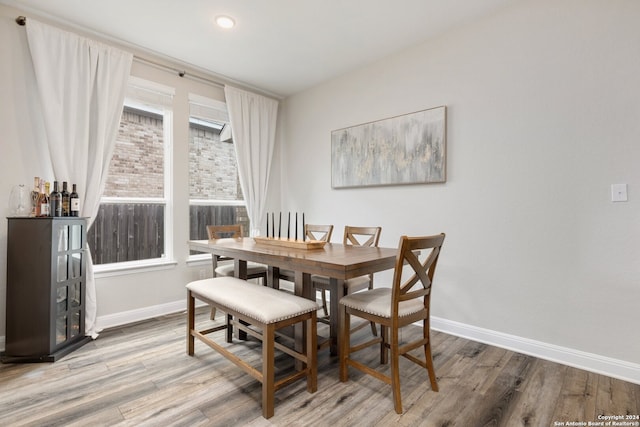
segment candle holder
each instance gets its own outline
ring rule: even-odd
[[[274,246],[286,248],[291,248],[308,250],[321,249],[324,247],[327,242],[326,241],[312,240],[299,240],[283,238],[265,237],[257,236],[253,238],[256,244]]]

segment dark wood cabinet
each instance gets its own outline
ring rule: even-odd
[[[85,307],[86,227],[85,218],[8,218],[7,262],[6,319],[5,350],[1,362],[39,362],[54,361],[74,350],[89,340],[85,335]]]

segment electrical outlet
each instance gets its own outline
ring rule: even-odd
[[[627,193],[627,184],[615,184],[611,185],[611,201],[614,202],[625,202],[628,200]]]
[[[202,279],[200,280],[207,278],[205,277],[206,273],[205,269],[200,269],[199,272],[199,279]]]

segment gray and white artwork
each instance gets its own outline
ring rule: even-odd
[[[332,152],[332,188],[427,183],[440,183],[446,181],[446,106],[435,108],[337,130],[331,132]]]

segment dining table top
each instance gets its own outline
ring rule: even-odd
[[[343,280],[363,275],[394,268],[398,248],[368,247],[345,245],[338,243],[327,243],[321,248],[309,249],[270,245],[256,242],[252,237],[243,238],[228,238],[208,240],[190,240],[189,245],[192,250],[213,253],[220,256],[267,264],[275,267],[303,272],[309,274],[316,274]]]

